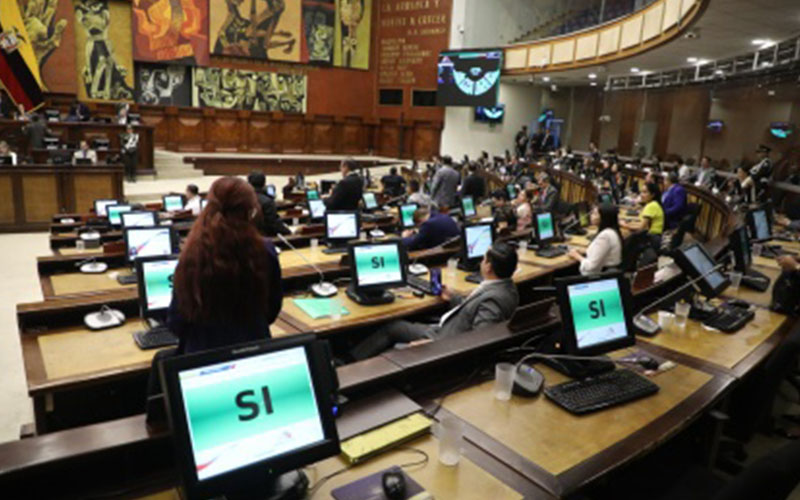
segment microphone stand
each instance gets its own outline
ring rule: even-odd
[[[334,284],[325,281],[324,273],[292,245],[284,236],[279,233],[277,235],[280,240],[286,245],[308,265],[318,273],[320,277],[320,282],[311,286],[312,293],[316,296],[326,298],[334,296],[338,293],[338,289]]]

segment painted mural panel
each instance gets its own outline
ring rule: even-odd
[[[135,90],[136,102],[149,105],[192,106],[192,72],[190,67],[179,65],[165,65],[159,64],[137,63],[136,68],[136,86]]]
[[[209,28],[211,53],[221,55],[238,56],[264,60],[299,62],[301,51],[302,7],[301,0],[210,0],[210,21]]]
[[[208,32],[208,0],[132,0],[132,11],[133,53],[135,60],[150,62],[170,62],[193,65],[207,65],[209,61]]]
[[[287,113],[304,113],[306,109],[306,76],[302,75],[265,72],[258,72],[224,68],[204,68],[196,67],[194,71],[193,94],[193,106],[260,111],[281,111]]]
[[[334,46],[334,66],[361,69],[368,69],[369,65],[371,30],[372,0],[337,0],[336,9],[335,35]]]
[[[65,67],[75,68],[74,17],[71,0],[17,0],[39,64],[40,72],[46,91],[53,92],[73,93],[77,91],[76,82],[72,72],[63,71]]]

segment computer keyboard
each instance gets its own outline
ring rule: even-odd
[[[348,247],[344,246],[346,247],[328,247],[323,249],[322,252],[324,254],[344,254],[348,252]]]
[[[545,388],[545,395],[559,406],[574,414],[584,414],[639,399],[659,392],[659,386],[647,379],[629,370],[619,369],[593,377],[576,381],[572,381]]]
[[[117,276],[117,280],[120,285],[127,285],[136,284],[137,282],[137,275],[135,274],[131,274],[127,275],[119,275]]]
[[[703,324],[710,327],[726,333],[735,333],[743,327],[755,317],[755,313],[749,309],[739,307],[727,306],[718,306],[716,311],[703,320]]]
[[[178,339],[168,328],[161,326],[150,329],[147,331],[137,332],[133,334],[135,342],[139,348],[144,350],[177,345],[178,343]]]
[[[466,276],[465,280],[468,282],[472,283],[479,284],[483,281],[483,278],[480,272],[475,272],[470,274]]]
[[[418,277],[419,276],[408,275],[406,281],[409,286],[416,289],[421,291],[429,295],[433,295],[432,286],[431,281]]]
[[[554,258],[559,257],[566,254],[567,250],[563,248],[554,246],[549,247],[541,248],[536,251],[535,254],[540,257],[547,258]]]

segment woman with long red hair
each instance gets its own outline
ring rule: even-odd
[[[282,307],[281,273],[277,254],[272,242],[261,236],[254,221],[260,210],[254,190],[244,180],[233,177],[223,177],[213,183],[207,197],[208,203],[195,222],[182,250],[173,281],[174,295],[169,312],[168,327],[180,340],[178,352],[185,353],[206,350],[270,337],[269,325],[276,319]]]

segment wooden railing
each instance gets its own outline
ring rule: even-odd
[[[604,64],[643,53],[678,37],[697,19],[711,0],[658,0],[645,8],[605,24],[574,33],[532,42],[525,42],[508,46],[504,50],[504,74],[525,74],[573,69]]]

